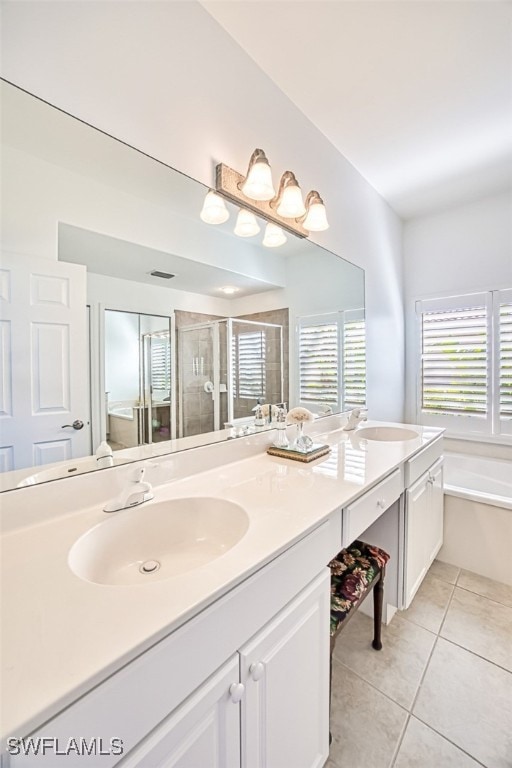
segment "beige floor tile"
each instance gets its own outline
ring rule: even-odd
[[[428,574],[427,575],[415,596],[411,605],[407,610],[402,612],[401,616],[417,624],[434,633],[438,633],[453,591],[455,587]]]
[[[329,756],[337,765],[353,768],[388,768],[406,722],[407,712],[342,665],[334,661],[331,709],[331,731],[333,739]]]
[[[429,570],[429,575],[451,584],[455,584],[460,572],[460,568],[435,559]]]
[[[371,646],[373,635],[373,621],[361,613],[357,613],[338,638],[334,653],[335,658],[405,708],[410,710],[435,640],[435,635],[419,626],[396,615],[389,626],[384,626],[382,632],[383,649],[377,653]]]
[[[512,586],[507,585],[470,572],[462,570],[458,579],[457,586],[501,603],[512,608]]]
[[[474,760],[441,736],[412,716],[407,726],[406,732],[398,753],[394,768],[427,768],[427,766],[434,768],[478,768],[479,764]]]
[[[434,650],[413,711],[417,717],[489,768],[512,768],[512,674],[477,656],[445,640],[440,637]]]
[[[512,608],[503,605],[471,592],[462,589],[456,588],[441,631],[441,636],[507,669],[512,672]]]

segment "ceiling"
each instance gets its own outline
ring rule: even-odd
[[[260,280],[215,266],[209,265],[173,254],[70,225],[59,223],[59,260],[84,265],[89,272],[141,283],[199,294],[226,298],[221,287],[230,286],[237,288],[236,298],[276,289],[281,287],[268,281]],[[174,275],[171,279],[158,277],[151,274],[155,270]]]
[[[202,5],[212,15],[295,104],[382,195],[404,219],[498,192],[512,186],[512,3],[495,0],[286,0],[202,0]]]

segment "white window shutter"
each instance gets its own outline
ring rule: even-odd
[[[265,398],[266,382],[266,340],[264,331],[251,331],[249,332],[239,332],[233,335],[232,346],[234,367],[233,386],[235,398],[252,399]]]
[[[299,325],[299,399],[302,404],[315,403],[337,406],[339,399],[339,360],[338,327],[337,321],[329,322],[312,322],[308,324],[306,320]]]
[[[421,406],[423,411],[445,414],[488,415],[488,393],[489,389],[488,370],[487,309],[484,305],[456,309],[422,312],[422,393]]]

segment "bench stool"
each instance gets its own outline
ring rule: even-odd
[[[331,575],[331,606],[330,619],[331,653],[338,635],[347,624],[349,619],[372,590],[374,594],[374,630],[373,649],[378,650],[382,649],[381,630],[385,568],[390,556],[384,550],[357,540],[348,547],[340,552],[329,564]]]
[[[332,687],[332,656],[337,637],[369,593],[373,590],[373,600],[374,636],[372,645],[375,650],[382,650],[381,631],[385,570],[390,555],[378,547],[356,540],[348,547],[340,552],[329,564],[331,575],[330,645],[330,671]]]

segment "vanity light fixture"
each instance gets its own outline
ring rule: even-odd
[[[216,225],[226,222],[229,217],[229,212],[222,197],[212,190],[210,190],[206,195],[200,215],[201,220],[207,223]]]
[[[329,228],[324,202],[317,191],[313,190],[308,193],[306,200],[306,205],[307,213],[302,222],[304,227],[309,231],[323,231]]]
[[[241,237],[250,237],[254,236],[260,232],[260,227],[253,212],[240,208],[237,218],[237,221],[234,230],[235,234]]]
[[[271,222],[268,222],[266,226],[265,233],[263,241],[263,245],[267,247],[277,247],[284,244],[287,240],[287,238],[283,231],[281,227],[279,227]]]
[[[277,212],[281,217],[296,219],[300,218],[306,214],[306,209],[303,202],[301,189],[294,174],[290,171],[286,171],[281,178],[277,200],[272,205],[276,207]]]
[[[301,237],[308,237],[310,231],[320,231],[328,227],[325,212],[325,207],[318,193],[312,191],[308,197],[308,205],[304,205],[301,189],[293,172],[287,171],[282,175],[279,186],[279,191],[275,195],[270,166],[263,150],[257,148],[251,156],[246,177],[233,169],[221,163],[216,166],[216,190],[219,195],[241,207],[245,211],[260,216],[278,227]],[[234,232],[243,236],[251,236],[257,232],[253,222],[251,232],[242,234],[238,222]]]
[[[252,200],[261,201],[268,201],[274,199],[276,193],[273,184],[271,170],[268,160],[263,150],[259,149],[255,149],[250,159],[247,174],[245,180],[240,188],[244,195]]]

